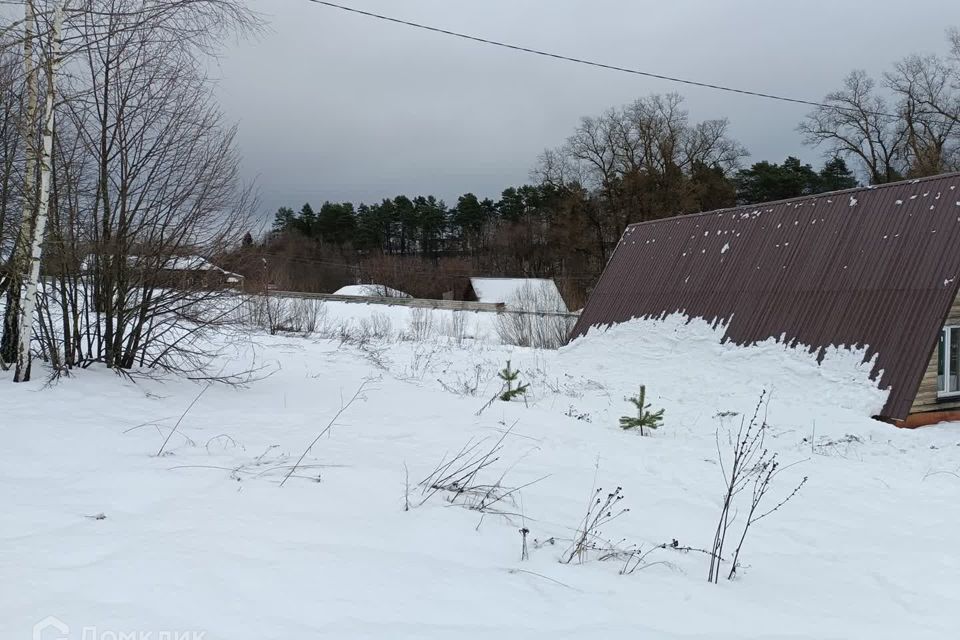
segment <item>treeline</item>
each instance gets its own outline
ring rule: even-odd
[[[564,202],[570,203],[570,193],[550,184],[527,185],[505,189],[498,200],[480,199],[472,193],[463,194],[452,207],[434,196],[399,196],[370,205],[325,202],[317,212],[308,202],[297,211],[283,206],[275,213],[272,234],[295,234],[333,246],[361,251],[381,251],[388,254],[440,256],[446,254],[473,254],[484,251],[501,226],[515,232],[518,225],[536,224],[547,227],[559,218]],[[820,171],[794,157],[789,157],[781,164],[762,161],[729,177],[720,172],[710,175],[708,184],[694,185],[702,188],[709,187],[715,192],[701,203],[725,207],[737,204],[751,204],[858,187],[859,183],[842,158],[829,160]]]
[[[270,277],[279,288],[333,290],[358,279],[382,282],[420,296],[455,295],[466,287],[462,281],[470,275],[555,277],[574,304],[580,304],[604,264],[618,227],[612,227],[608,238],[603,230],[609,223],[598,219],[606,205],[601,195],[578,185],[543,183],[506,188],[497,200],[464,193],[452,207],[436,196],[399,196],[373,204],[324,203],[317,210],[307,202],[298,211],[284,206],[275,213],[272,230],[261,246],[273,264]],[[690,193],[693,198],[686,210],[672,211],[667,200],[644,219],[676,214],[793,197],[854,187],[858,182],[841,158],[829,160],[819,171],[791,156],[781,164],[759,162],[746,169],[729,172],[697,165],[690,174],[674,177],[674,191]],[[623,217],[623,225],[637,220],[628,214]],[[436,277],[423,277],[433,271]]]

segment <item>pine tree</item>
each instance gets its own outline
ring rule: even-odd
[[[296,214],[290,207],[280,207],[275,215],[273,227],[273,231],[278,232],[285,232],[290,230],[294,227],[296,220]]]
[[[301,209],[296,221],[296,226],[304,236],[310,237],[314,237],[318,235],[317,230],[317,216],[309,203],[305,203]]]
[[[819,173],[820,183],[820,191],[825,192],[842,190],[855,188],[859,186],[857,179],[849,169],[846,163],[843,159],[838,157],[826,162],[823,168]]]
[[[529,386],[528,384],[521,384],[519,381],[519,371],[511,369],[511,362],[508,360],[504,369],[500,371],[498,375],[504,382],[505,388],[498,398],[503,401],[508,402],[518,397],[524,396]],[[515,388],[514,383],[518,383]]]
[[[637,417],[626,416],[620,417],[620,425],[623,430],[630,430],[639,427],[641,435],[645,435],[644,428],[653,429],[657,429],[662,423],[662,418],[664,413],[663,409],[653,412],[649,411],[651,405],[645,403],[645,396],[646,392],[645,385],[641,385],[639,394],[625,399],[637,408]]]

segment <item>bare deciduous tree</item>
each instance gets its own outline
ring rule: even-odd
[[[886,74],[886,83],[899,99],[899,106],[903,126],[906,131],[905,150],[909,177],[919,177],[939,174],[960,168],[960,89],[955,85],[958,70],[950,66],[949,61],[934,55],[924,56],[911,55],[896,64],[893,71]]]
[[[243,217],[250,213],[250,191],[239,182],[234,128],[224,124],[202,66],[224,34],[255,29],[258,23],[239,0],[75,0],[65,19],[65,82],[51,82],[59,56],[50,48],[46,57],[48,107],[45,128],[41,198],[37,212],[49,211],[50,232],[43,234],[42,217],[30,210],[34,188],[29,182],[35,171],[27,164],[22,191],[24,204],[20,237],[37,237],[28,271],[21,260],[14,259],[16,303],[38,299],[42,317],[23,331],[25,342],[33,330],[39,337],[39,352],[58,369],[100,362],[121,370],[144,365],[192,371],[203,367],[209,349],[201,335],[232,316],[220,273],[207,260],[240,239]],[[58,42],[47,13],[39,23],[50,43]],[[54,105],[62,117],[54,140],[52,123]],[[39,240],[45,238],[46,260],[40,272]],[[36,126],[26,126],[22,139],[32,143]],[[33,290],[22,283],[36,282],[42,272],[44,281]],[[59,106],[52,98],[56,90],[64,96]],[[8,325],[4,344],[12,343]]]
[[[893,113],[894,109],[888,100],[877,93],[875,81],[863,71],[854,71],[845,79],[843,88],[826,96],[823,107],[819,107],[809,114],[798,128],[807,144],[825,147],[825,153],[831,156],[856,159],[872,184],[892,182],[902,178],[907,171],[905,146],[907,138],[907,130]]]
[[[49,213],[50,187],[52,176],[52,164],[57,76],[61,63],[63,14],[67,0],[55,0],[53,26],[44,64],[46,82],[42,142],[39,158],[40,179],[39,192],[34,219],[31,224],[29,237],[21,238],[23,247],[27,249],[20,306],[21,310],[20,326],[18,333],[16,368],[14,378],[15,382],[30,380],[30,339],[36,311],[42,248]],[[28,14],[32,3],[28,0]]]
[[[953,30],[948,35],[952,49],[950,57],[910,55],[899,62],[884,77],[880,86],[863,71],[855,71],[846,78],[842,89],[827,95],[824,105],[811,112],[799,127],[807,144],[823,146],[827,156],[854,159],[871,183],[878,184],[910,177],[929,176],[960,169],[960,32]]]
[[[618,109],[611,109],[601,116],[583,118],[577,129],[564,145],[541,155],[534,177],[543,184],[566,189],[585,189],[595,196],[597,206],[584,209],[604,263],[609,250],[629,223],[699,210],[696,181],[697,171],[704,167],[726,172],[736,168],[748,152],[729,136],[729,122],[723,119],[692,122],[678,93],[645,97]]]

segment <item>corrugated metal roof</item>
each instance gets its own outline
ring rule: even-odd
[[[883,416],[900,420],[906,417],[960,283],[960,173],[629,225],[573,331],[579,337],[591,326],[677,313],[727,323],[726,339],[745,344],[781,337],[820,351],[829,346],[867,347],[867,359],[877,356],[874,372],[883,388],[892,388]]]

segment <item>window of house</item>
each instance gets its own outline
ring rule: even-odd
[[[938,353],[938,397],[960,396],[960,326],[950,326],[943,329],[940,337]]]

